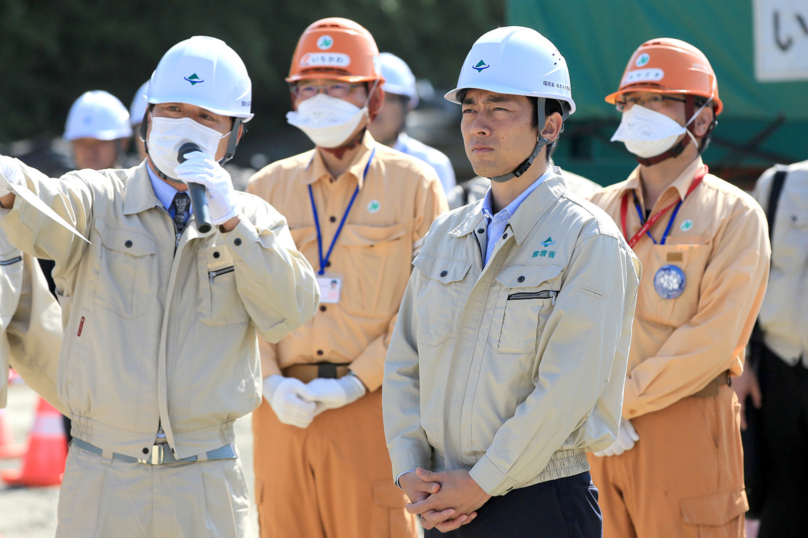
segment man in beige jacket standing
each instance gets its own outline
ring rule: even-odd
[[[385,364],[383,399],[385,431],[395,478],[411,500],[409,512],[420,514],[428,538],[444,531],[455,537],[600,537],[602,522],[595,488],[590,480],[585,452],[607,448],[617,435],[640,266],[612,220],[603,212],[567,190],[556,171],[548,168],[547,150],[562,131],[563,121],[575,110],[566,63],[554,45],[532,29],[508,26],[485,34],[474,44],[462,68],[457,87],[445,97],[462,105],[462,132],[468,156],[478,174],[493,179],[486,199],[438,218],[428,233],[406,290]]]
[[[0,157],[0,203],[5,209],[1,225],[15,245],[26,253],[55,260],[54,279],[68,313],[59,364],[59,395],[70,413],[73,437],[60,496],[58,536],[175,537],[241,537],[250,535],[248,495],[234,442],[233,421],[253,410],[261,401],[261,381],[257,334],[274,343],[312,317],[319,298],[313,268],[296,249],[284,218],[263,200],[235,191],[222,163],[233,155],[245,121],[251,119],[251,83],[241,58],[221,40],[195,36],[170,48],[156,68],[148,89],[149,112],[140,132],[147,143],[148,159],[132,170],[77,171],[52,180],[8,157]],[[85,241],[49,217],[43,203],[92,242]],[[203,199],[198,198],[198,185],[204,186]],[[206,212],[212,225],[204,226]]]

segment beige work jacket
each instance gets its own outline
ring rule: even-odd
[[[808,368],[808,290],[808,161],[786,166],[787,176],[780,196],[773,229],[771,268],[766,295],[763,301],[759,317],[765,344],[789,365],[793,366],[802,360],[802,365]],[[771,168],[764,173],[755,186],[754,196],[763,208],[768,208],[769,198],[775,168]]]
[[[567,190],[559,175],[550,175],[518,208],[501,238],[488,238],[498,243],[487,265],[483,268],[486,227],[481,201],[440,216],[430,229],[409,282],[386,359],[383,392],[384,425],[394,476],[421,466],[435,470],[468,468],[474,480],[490,495],[501,495],[513,489],[588,471],[585,453],[610,446],[618,430],[634,309],[641,267],[608,215]]]
[[[664,244],[656,244],[646,235],[635,245],[634,251],[643,264],[644,274],[639,291],[624,399],[623,417],[631,418],[662,409],[701,390],[721,373],[729,370],[735,377],[742,372],[744,352],[766,289],[770,252],[765,217],[759,205],[747,193],[711,174],[707,174],[700,185],[684,200]],[[631,238],[641,227],[640,219],[633,202],[635,192],[641,208],[645,208],[638,166],[626,181],[610,186],[592,196],[592,201],[607,212],[620,225],[622,196],[629,195],[626,233]],[[652,215],[671,204],[683,199],[696,175],[704,167],[701,158],[696,158],[671,184],[650,210]],[[681,296],[671,299],[664,298],[656,291],[655,278],[661,267],[672,265],[684,271],[686,282]],[[650,232],[659,243],[672,215],[672,209],[651,227]]]
[[[36,260],[16,249],[9,241],[5,233],[0,229],[0,409],[7,405],[8,366],[13,367],[26,383],[61,412],[67,412],[58,397],[56,383],[59,351],[62,335],[60,307],[48,289],[47,282]],[[0,209],[0,219],[7,211]]]
[[[58,371],[59,393],[73,420],[73,435],[96,446],[133,457],[142,457],[152,449],[160,420],[168,441],[178,458],[204,453],[233,441],[233,421],[261,404],[261,376],[256,332],[274,343],[312,317],[320,297],[312,268],[295,247],[284,218],[264,201],[247,193],[236,194],[241,222],[228,234],[215,227],[206,234],[198,234],[193,217],[176,245],[173,221],[155,194],[144,163],[134,169],[72,172],[59,179],[51,179],[23,165],[27,187],[93,243],[88,245],[18,196],[12,210],[0,223],[16,246],[29,254],[55,260],[54,279],[69,311]]]

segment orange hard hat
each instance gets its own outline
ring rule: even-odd
[[[310,25],[303,33],[297,44],[287,82],[295,82],[303,79],[320,78],[334,79],[350,83],[376,81],[381,85],[384,81],[382,76],[378,48],[370,32],[357,23],[347,19],[334,17],[320,20]]]
[[[643,43],[632,55],[624,72],[618,91],[609,95],[604,100],[613,105],[617,97],[626,93],[638,91],[671,94],[679,94],[702,97],[706,99],[712,98],[715,104],[714,111],[715,115],[719,115],[724,107],[719,97],[715,73],[706,57],[699,49],[681,40],[669,38],[658,38]]]

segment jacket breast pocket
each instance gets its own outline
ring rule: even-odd
[[[677,328],[689,322],[698,310],[701,284],[712,249],[710,243],[693,243],[695,244],[665,245],[653,245],[649,260],[644,265],[640,292],[638,298],[637,315],[648,321],[662,325]],[[685,276],[684,287],[679,295],[672,298],[666,298],[664,294],[676,295],[665,290],[663,278],[672,278],[673,272],[666,275],[660,273],[661,268],[672,265],[682,271]]]
[[[417,327],[417,339],[419,345],[437,346],[456,334],[458,323],[458,314],[463,303],[466,291],[465,280],[471,267],[468,262],[436,258],[426,255],[419,255],[412,264],[424,277],[416,298],[416,310],[419,317]]]
[[[0,317],[4,318],[13,316],[16,311],[20,295],[23,277],[23,257],[20,251],[13,248],[4,253],[0,253],[0,299]]]
[[[245,307],[236,286],[234,261],[229,251],[224,244],[200,249],[197,253],[197,264],[199,276],[199,302],[197,310],[197,317],[204,325],[215,326],[229,325],[247,322],[249,318]]]
[[[557,265],[535,266],[516,265],[505,268],[497,277],[497,281],[503,288],[504,301],[498,301],[498,310],[493,319],[501,321],[498,333],[497,350],[502,353],[531,354],[536,352],[539,337],[556,301],[556,297],[560,291],[562,267]]]
[[[134,230],[108,228],[101,223],[95,227],[101,239],[99,272],[95,292],[95,303],[125,318],[132,319],[141,316],[148,310],[149,302],[154,299],[158,285],[156,244],[153,239]]]

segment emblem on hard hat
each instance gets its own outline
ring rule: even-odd
[[[490,65],[488,65],[482,60],[480,60],[476,65],[471,68],[475,69],[478,73],[481,72],[481,71],[490,67]]]
[[[654,287],[658,295],[664,299],[675,299],[683,294],[686,284],[686,277],[684,272],[679,267],[672,265],[666,265],[659,269],[654,277]]]
[[[635,62],[636,67],[642,67],[647,64],[650,59],[650,57],[648,53],[644,53],[639,56]]]
[[[184,77],[184,80],[190,82],[192,86],[205,81],[201,79],[200,79],[196,73],[195,73],[188,77]]]
[[[319,37],[316,44],[320,50],[328,50],[333,46],[334,42],[331,36],[325,35]]]

